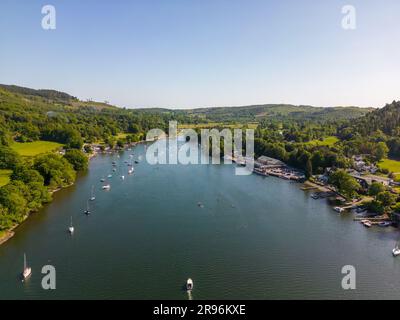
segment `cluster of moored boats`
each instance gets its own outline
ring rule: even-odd
[[[133,153],[129,156],[130,160],[130,161],[125,160],[124,163],[129,167],[128,172],[129,175],[133,174],[134,171],[133,162],[138,163],[139,163],[139,160],[133,160]],[[89,204],[89,201],[95,201],[96,197],[95,198],[94,186],[92,186],[91,196],[90,197],[86,204],[86,207],[84,211],[84,214],[89,215],[91,212]],[[106,179],[102,177],[99,181],[103,183],[102,188],[102,190],[109,190],[112,188],[111,187],[110,183],[106,183]],[[71,218],[71,223],[68,229],[68,230],[71,235],[74,231],[74,227],[72,223],[72,215]],[[117,172],[117,163],[116,161],[112,161],[113,172]],[[110,179],[114,176],[112,174],[108,174],[106,178]],[[120,175],[121,180],[125,180],[125,175]],[[119,158],[119,155],[116,156]]]
[[[25,280],[31,276],[32,272],[32,268],[27,265],[26,254],[24,254],[24,266],[23,270],[21,274],[22,280]],[[92,185],[91,194],[88,200],[87,200],[85,209],[83,211],[84,214],[89,215],[91,214],[91,210],[88,202],[92,202],[96,200],[94,185],[93,187]],[[133,162],[139,163],[139,160],[133,160],[133,153],[130,156],[130,161],[125,161],[129,167],[128,172],[129,175],[133,174],[134,171]],[[104,183],[102,186],[102,190],[110,190],[111,188],[110,184],[106,183],[106,178],[101,178],[100,182]],[[73,234],[75,230],[73,223],[72,215],[71,217],[70,224],[68,228],[68,233]],[[112,163],[113,168],[113,172],[117,172],[116,168],[117,164],[114,160]],[[189,278],[187,286],[193,288],[193,282]],[[123,174],[119,177],[123,180],[126,178]],[[109,179],[114,175],[110,174],[106,177]]]
[[[23,270],[21,274],[22,280],[25,280],[31,276],[32,272],[32,268],[27,265],[26,254],[24,254],[24,266]],[[94,186],[92,186],[91,193],[89,199],[87,200],[85,209],[83,211],[84,214],[89,215],[91,214],[91,210],[88,202],[92,202],[96,200],[95,191]],[[129,168],[128,173],[129,175],[133,174],[134,170],[133,163],[139,163],[139,160],[133,160],[133,153],[130,156],[130,161],[125,161],[125,162]],[[100,182],[104,183],[102,186],[102,190],[110,190],[111,188],[110,184],[106,182],[106,178],[101,178]],[[73,234],[75,230],[73,223],[72,215],[71,217],[70,224],[68,228],[68,233]],[[113,172],[117,172],[116,168],[117,164],[114,160],[112,163],[113,168]],[[189,278],[187,286],[193,288],[193,282]],[[123,174],[119,177],[123,180],[126,178]],[[106,177],[109,179],[114,175],[110,174]]]

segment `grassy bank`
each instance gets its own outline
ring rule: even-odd
[[[5,185],[9,183],[10,179],[10,176],[12,172],[12,170],[2,170],[1,168],[0,173],[0,187]]]

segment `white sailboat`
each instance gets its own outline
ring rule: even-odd
[[[192,291],[193,289],[193,281],[190,277],[187,281],[186,286],[187,291]]]
[[[128,168],[129,166],[128,173],[129,175],[133,174],[134,170],[133,164],[133,160],[132,157],[130,163],[128,163]]]
[[[87,215],[91,214],[90,213],[89,203],[87,200],[87,203],[86,210],[83,212]]]
[[[22,275],[23,280],[25,280],[29,277],[30,277],[32,273],[32,269],[31,268],[27,266],[26,258],[26,254],[24,252],[24,267],[23,271],[21,275]]]
[[[400,255],[400,251],[399,244],[398,242],[393,250],[392,248],[392,253],[395,258],[397,256]]]
[[[92,186],[91,196],[90,200],[93,201],[96,199],[95,196],[94,190],[94,186]]]
[[[105,184],[107,185],[103,185],[102,188],[104,190],[110,190],[111,187],[110,184]]]
[[[72,215],[71,217],[71,221],[70,225],[68,229],[69,233],[72,234],[74,233],[74,228],[72,222]]]

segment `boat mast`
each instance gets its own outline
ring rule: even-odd
[[[26,255],[24,252],[24,271],[26,268]]]

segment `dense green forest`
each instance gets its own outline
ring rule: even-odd
[[[0,85],[0,170],[10,173],[9,182],[0,188],[0,230],[6,230],[24,220],[30,212],[37,210],[45,203],[51,201],[51,191],[73,184],[77,171],[86,170],[88,166],[87,154],[91,152],[91,145],[95,143],[111,147],[121,147],[126,143],[140,141],[149,129],[158,128],[168,131],[168,121],[175,120],[184,124],[200,124],[197,130],[204,124],[211,123],[221,128],[228,124],[239,124],[245,128],[251,123],[255,130],[255,156],[266,155],[279,159],[294,167],[304,170],[308,177],[323,173],[327,168],[346,169],[352,167],[352,156],[361,154],[366,155],[369,162],[376,162],[387,157],[400,158],[400,102],[394,102],[381,109],[374,110],[352,107],[318,108],[307,106],[279,105],[267,105],[240,107],[206,108],[186,110],[152,109],[127,109],[92,101],[82,101],[66,93],[50,90],[37,90],[15,86]],[[15,145],[36,141],[50,141],[59,143],[64,149],[63,154],[52,152],[30,157],[22,155],[16,151]],[[341,170],[331,181],[348,190],[350,196],[357,187]]]
[[[188,116],[192,121],[201,123],[214,122],[234,123],[253,122],[258,122],[265,119],[306,121],[323,122],[330,120],[337,120],[352,119],[360,117],[372,111],[372,108],[347,107],[335,107],[327,108],[307,106],[298,106],[286,104],[267,104],[265,105],[256,105],[236,107],[224,107],[202,108],[183,110],[155,109],[138,109],[139,111],[152,113],[182,115]]]

